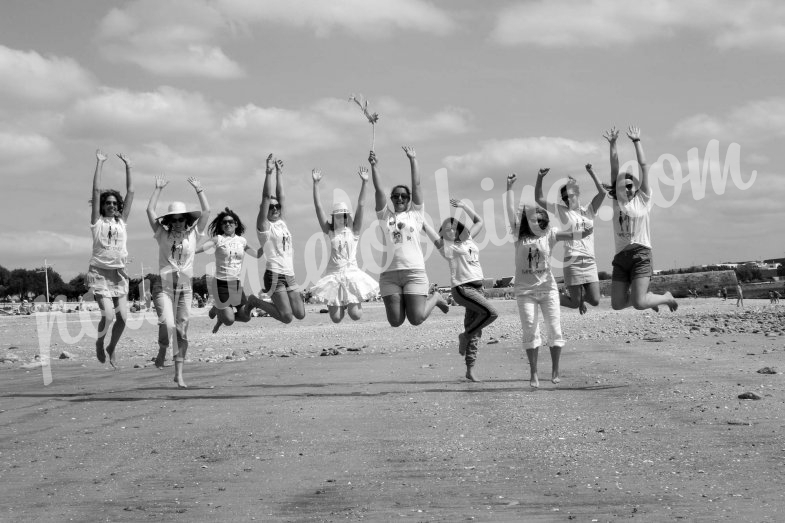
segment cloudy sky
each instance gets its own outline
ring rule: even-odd
[[[310,170],[323,170],[325,204],[344,193],[356,204],[359,165],[366,165],[372,128],[347,96],[362,93],[381,117],[376,128],[376,149],[386,186],[409,182],[408,164],[400,145],[411,144],[417,149],[428,213],[436,223],[445,217],[444,197],[468,198],[488,223],[481,260],[487,277],[513,274],[513,247],[504,243],[502,196],[506,174],[517,172],[522,198],[529,198],[538,167],[551,167],[545,190],[571,173],[581,182],[584,204],[595,194],[583,166],[591,162],[601,177],[608,178],[608,147],[601,135],[606,127],[638,124],[652,169],[658,205],[652,218],[655,268],[785,256],[782,227],[785,180],[782,175],[785,110],[782,76],[785,42],[785,5],[774,0],[658,0],[632,5],[621,0],[475,1],[373,0],[170,0],[49,2],[41,0],[9,0],[0,9],[0,221],[0,265],[9,268],[41,266],[45,258],[67,279],[86,270],[90,254],[88,203],[97,146],[112,155],[104,168],[104,186],[124,188],[122,164],[113,153],[124,152],[134,161],[136,197],[129,222],[130,273],[134,276],[156,264],[157,252],[144,211],[158,173],[170,179],[159,206],[178,199],[198,206],[186,177],[201,178],[214,211],[230,205],[252,229],[261,195],[264,159],[271,151],[285,161],[289,226],[295,238],[297,279],[302,284],[317,277],[322,254],[312,205]],[[609,212],[595,225],[598,268],[609,271],[613,252]],[[446,284],[445,264],[436,254],[427,261],[431,280]],[[626,137],[619,148],[622,162],[635,158]],[[374,271],[371,248],[361,262]],[[203,269],[212,258],[202,254],[196,264]]]

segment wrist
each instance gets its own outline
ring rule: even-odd
[[[630,140],[634,143],[637,143],[641,141],[641,139],[639,138],[633,138]]]
[[[199,194],[205,191],[204,190],[203,188],[202,188],[200,188],[196,190],[196,193]]]

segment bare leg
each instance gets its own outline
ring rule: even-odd
[[[401,325],[406,318],[406,305],[402,295],[400,294],[393,294],[395,295],[384,296],[383,300],[385,307],[388,323],[393,327],[397,327]]]
[[[187,388],[182,375],[184,363],[184,356],[177,355],[174,360],[175,372],[174,382],[177,383],[178,387],[182,389]]]
[[[444,299],[438,291],[430,296],[407,294],[403,295],[407,317],[412,325],[420,325],[429,317],[434,307],[438,306],[440,310],[445,313],[449,311],[449,307]]]
[[[121,296],[123,297],[113,298],[112,300],[115,307],[115,321],[113,326],[109,345],[106,348],[106,352],[109,357],[109,361],[113,368],[117,368],[116,364],[115,353],[116,346],[126,326],[128,310],[127,301],[127,296]]]
[[[599,282],[590,282],[592,283],[583,284],[584,297],[584,301],[590,305],[595,306],[595,307],[599,305],[600,297],[600,286]]]
[[[328,307],[329,315],[333,323],[340,323],[343,319],[346,308],[345,306],[332,305]]]
[[[104,344],[105,337],[109,329],[112,325],[115,317],[114,313],[113,300],[110,298],[101,297],[99,296],[97,301],[102,314],[101,318],[98,325],[98,336],[96,340],[96,356],[100,363],[105,363],[106,359]]]
[[[350,303],[347,308],[347,312],[350,318],[355,321],[360,320],[362,317],[363,312],[361,303]]]
[[[677,310],[678,304],[669,291],[662,295],[648,292],[650,277],[633,279],[630,290],[630,300],[633,307],[638,310],[644,310],[650,308],[658,312],[659,305],[667,305],[671,311]]]
[[[552,382],[556,384],[560,382],[559,366],[560,360],[561,351],[561,347],[557,346],[551,346],[550,350],[552,365]]]
[[[254,296],[249,297],[249,303],[253,306],[261,309],[277,320],[286,324],[291,323],[295,316],[292,311],[288,293],[284,292],[274,292],[271,297],[272,302],[266,302]]]
[[[533,388],[538,388],[539,384],[537,368],[538,360],[538,348],[531,349],[526,349],[527,357],[529,362],[530,368],[530,386]]]

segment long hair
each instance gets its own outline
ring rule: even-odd
[[[450,218],[445,219],[440,227],[439,231],[439,235],[443,237],[442,232],[445,228],[450,226],[455,225],[456,233],[456,241],[460,242],[464,241],[468,239],[470,234],[466,226],[458,219],[453,217],[448,217]]]
[[[99,202],[99,212],[101,216],[105,216],[104,213],[104,206],[106,199],[110,196],[114,196],[117,202],[117,206],[116,207],[118,215],[122,215],[124,208],[124,200],[119,191],[112,189],[108,189],[102,191],[100,195]],[[88,202],[92,205],[93,200],[92,199]]]
[[[346,228],[351,228],[353,224],[353,217],[351,213],[338,213],[343,215]],[[334,232],[335,228],[334,217],[337,214],[332,214],[329,223],[329,230]]]
[[[235,229],[235,235],[242,236],[245,231],[245,228],[237,214],[226,206],[225,211],[221,211],[211,223],[208,228],[209,234],[213,237],[220,234],[223,234],[223,229],[222,222],[224,218],[229,217],[233,218],[236,224]]]
[[[561,187],[560,191],[562,200],[569,209],[569,200],[567,190],[571,188],[578,197],[580,194],[580,189],[576,179],[571,176],[569,176],[566,184]]]
[[[526,206],[524,205],[520,214],[520,221],[517,239],[521,241],[534,240],[540,237],[542,234],[536,234],[532,229],[530,225]],[[545,226],[540,229],[543,231],[547,230],[549,226],[549,217],[547,212],[541,211],[544,217]],[[532,212],[535,214],[541,210],[535,208]]]
[[[160,219],[160,225],[164,227],[166,231],[171,231],[172,215],[167,215]],[[196,222],[198,219],[190,214],[185,213],[184,216],[186,219],[186,229],[190,229]]]

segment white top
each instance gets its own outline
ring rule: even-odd
[[[342,231],[337,233],[332,230],[327,233],[327,239],[330,245],[330,256],[327,267],[326,272],[331,273],[335,272],[347,267],[357,267],[356,254],[357,246],[360,236],[354,234],[350,227],[345,227]]]
[[[216,260],[215,277],[222,280],[235,281],[240,279],[240,275],[247,242],[244,237],[237,235],[230,237],[222,235],[216,235],[213,240],[216,246],[215,255]]]
[[[274,222],[269,222],[269,230],[264,232],[257,230],[258,238],[263,247],[263,251],[266,258],[266,269],[282,275],[294,276],[293,263],[293,252],[292,237],[284,221],[278,220]]]
[[[127,239],[126,224],[121,218],[109,218],[101,216],[95,223],[90,226],[93,241],[92,254],[90,261],[90,265],[100,268],[109,269],[124,268],[126,264],[128,254],[126,246]]]
[[[155,233],[153,237],[157,240],[159,247],[159,274],[163,276],[170,273],[174,273],[180,276],[191,278],[193,275],[193,265],[198,235],[195,225],[181,233],[176,233],[172,231],[168,231],[161,225]]]
[[[484,276],[479,261],[479,250],[476,244],[470,236],[467,240],[460,242],[452,242],[444,240],[442,246],[439,250],[440,254],[448,260],[451,273],[451,286],[453,287],[474,281],[483,280]]]
[[[376,213],[382,233],[384,247],[382,261],[382,266],[385,272],[404,269],[426,269],[420,241],[420,232],[423,227],[424,220],[423,205],[416,205],[412,203],[409,210],[397,214],[387,206]]]
[[[624,197],[619,194],[613,204],[613,225],[615,244],[615,252],[618,253],[634,243],[651,249],[650,222],[649,218],[652,204],[651,198],[639,190],[632,199],[625,202],[619,200]]]
[[[544,235],[533,240],[522,241],[515,240],[515,264],[516,268],[515,279],[515,289],[516,295],[524,295],[539,292],[558,292],[557,284],[551,270],[551,253],[556,241],[557,230],[551,226]]]
[[[580,233],[594,225],[595,212],[592,205],[576,210],[572,210],[564,205],[547,202],[547,211],[556,216],[559,222],[559,229],[563,231],[568,231],[572,233]],[[578,236],[564,241],[564,255],[565,259],[581,256],[595,258],[594,241],[594,234],[591,234],[582,239]]]

